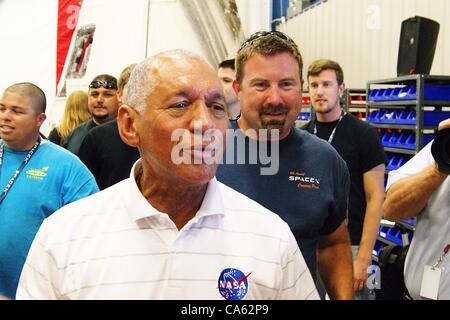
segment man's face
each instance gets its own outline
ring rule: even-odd
[[[31,149],[35,142],[39,133],[39,129],[45,119],[45,113],[38,114],[37,115],[28,98],[12,92],[5,91],[0,100],[0,135],[6,145],[7,146],[15,150],[24,150]]]
[[[117,90],[113,89],[106,89],[101,87],[96,89],[92,88],[89,89],[88,100],[88,106],[90,111],[93,116],[94,120],[97,124],[101,124],[107,122],[116,118],[119,105],[117,94]]]
[[[282,139],[288,135],[301,109],[301,101],[302,81],[299,74],[299,67],[298,63],[290,53],[282,53],[272,56],[267,56],[259,54],[252,55],[247,61],[244,67],[243,79],[241,85],[235,84],[239,96],[241,111],[241,117],[238,122],[241,129],[246,130],[251,128],[256,130],[263,129],[279,129],[280,139]]]
[[[325,114],[330,112],[336,108],[340,106],[339,99],[342,94],[344,90],[344,84],[338,85],[336,77],[336,72],[333,70],[323,70],[319,75],[315,76],[308,76],[309,87],[309,91],[314,110],[316,112]]]
[[[236,78],[234,69],[228,68],[219,68],[218,72],[218,76],[222,85],[225,97],[226,102],[229,106],[230,105],[237,102],[238,100],[237,96],[232,86],[233,82]]]
[[[211,128],[223,137],[226,130],[229,126],[224,95],[218,78],[213,69],[203,62],[192,58],[174,59],[176,58],[161,57],[157,67],[152,69],[151,75],[158,83],[147,100],[147,108],[136,118],[136,128],[139,139],[139,147],[143,161],[143,165],[147,164],[153,174],[163,180],[178,184],[195,185],[207,183],[215,175],[217,163],[210,164],[203,162],[195,164],[194,159],[200,159],[208,153],[204,150],[212,141],[202,135]],[[192,160],[190,164],[183,163],[177,164],[173,161],[172,153],[178,146],[178,141],[185,147],[182,155]],[[172,133],[183,130],[185,134],[182,140],[172,141]],[[223,145],[217,155],[220,157],[223,151]]]

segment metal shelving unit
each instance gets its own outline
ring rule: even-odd
[[[424,126],[424,111],[430,107],[430,109],[438,110],[450,106],[450,99],[445,101],[433,99],[425,100],[425,86],[432,84],[439,84],[450,85],[450,76],[413,75],[394,78],[371,81],[367,82],[366,94],[367,98],[366,109],[366,119],[369,119],[370,112],[375,109],[382,110],[387,109],[396,110],[415,110],[416,117],[416,121],[414,125],[398,124],[370,124],[379,129],[402,130],[407,130],[415,133],[415,139],[416,143],[415,150],[398,148],[384,147],[387,153],[406,156],[408,158],[416,154],[423,146],[424,131],[434,132],[438,126]],[[407,231],[412,236],[415,229],[414,227],[416,219],[394,223],[384,220],[382,220],[374,252],[379,252],[385,245],[399,245],[400,240],[396,243],[388,239],[392,229]],[[407,87],[416,86],[416,99],[400,101],[371,101],[371,91],[377,89]],[[377,255],[373,254],[371,259],[376,262],[378,261]]]
[[[351,113],[360,119],[364,121],[367,119],[358,115],[360,114],[366,116],[366,106],[367,96],[366,89],[354,89],[350,88],[345,90],[341,99],[341,104],[343,111]]]
[[[403,109],[406,107],[413,107],[416,113],[416,125],[380,124],[371,123],[375,128],[391,129],[411,130],[415,132],[416,150],[411,150],[396,148],[385,148],[386,151],[395,153],[408,154],[414,154],[421,150],[423,146],[423,130],[436,130],[437,126],[424,126],[423,122],[424,116],[424,107],[436,107],[441,108],[450,106],[450,100],[425,100],[425,86],[428,84],[450,84],[450,76],[445,76],[423,75],[411,75],[394,78],[370,81],[367,82],[366,94],[368,98],[366,105],[366,117],[368,119],[371,109]],[[370,93],[376,86],[380,88],[395,88],[416,85],[416,99],[412,100],[398,101],[370,101]]]
[[[313,110],[312,104],[310,100],[309,92],[307,91],[303,91],[302,94],[302,100],[301,115],[306,115],[304,114],[309,113],[309,117],[306,119],[299,119],[299,118],[295,121],[295,125],[298,129],[304,125],[312,119],[314,113]]]

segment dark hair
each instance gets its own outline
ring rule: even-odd
[[[5,92],[10,92],[15,93],[21,96],[26,97],[29,99],[36,113],[36,114],[45,113],[46,107],[46,98],[45,94],[41,88],[36,85],[32,83],[26,82],[18,83],[12,85],[5,89]]]
[[[342,69],[340,65],[336,62],[331,60],[325,59],[319,59],[321,60],[317,60],[310,64],[308,68],[307,78],[309,79],[309,76],[318,76],[322,71],[329,70],[334,70],[336,74],[336,77],[338,85],[342,85],[344,81],[344,74]]]
[[[236,56],[236,80],[240,85],[244,75],[244,68],[245,64],[253,54],[260,54],[266,56],[274,56],[286,52],[291,53],[294,58],[298,63],[299,67],[299,75],[301,80],[302,78],[303,62],[302,57],[295,42],[286,35],[278,31],[274,32],[262,32],[258,32],[252,35],[243,43]]]
[[[228,59],[224,60],[219,64],[218,68],[229,68],[233,70],[234,72],[235,68],[235,60],[233,57],[232,59]]]

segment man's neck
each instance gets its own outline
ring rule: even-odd
[[[323,123],[338,121],[342,113],[342,109],[340,105],[338,103],[330,112],[326,113],[322,113],[316,112],[316,119],[320,122],[325,122]]]
[[[16,151],[27,151],[33,148],[33,147],[37,140],[39,136],[39,134],[38,134],[33,138],[35,139],[31,139],[31,138],[25,142],[13,143],[15,142],[8,142],[4,140],[3,139],[3,144],[10,149]]]
[[[158,175],[154,175],[151,169],[143,173],[142,168],[137,168],[136,180],[138,187],[143,195],[152,206],[159,211],[167,214],[179,230],[185,225],[194,217],[201,206],[202,202],[207,190],[208,184],[191,186],[178,182],[159,179]]]
[[[112,119],[108,117],[109,118],[99,119],[98,119],[94,117],[92,119],[94,123],[98,126],[99,125],[101,125],[110,121],[114,120],[116,118],[112,118]]]

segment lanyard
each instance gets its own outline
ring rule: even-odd
[[[450,249],[450,243],[448,244],[447,244],[438,260],[437,261],[432,267],[433,269],[437,267],[438,267],[438,266],[443,260],[446,256],[448,252]]]
[[[42,140],[39,136],[36,142],[25,158],[22,163],[17,170],[16,170],[11,178],[0,196],[0,203],[3,201],[7,194],[10,189],[17,178],[29,161],[39,146],[41,141]],[[0,147],[0,170],[3,163],[4,146],[3,143]]]
[[[328,143],[331,144],[333,140],[334,136],[336,132],[336,130],[339,124],[345,115],[344,113],[341,113],[341,115],[337,123],[332,131],[330,136],[328,140]],[[317,128],[316,121],[314,123],[314,135],[318,136],[317,135]]]

